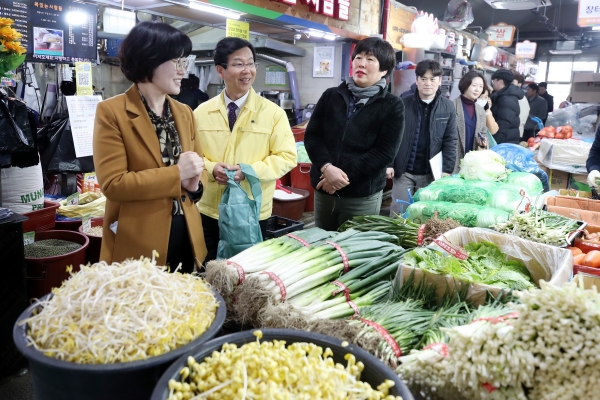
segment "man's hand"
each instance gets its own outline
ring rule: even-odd
[[[326,171],[322,174],[322,178],[328,183],[328,187],[336,191],[342,189],[350,184],[348,177],[345,172],[338,168],[330,164],[325,170]]]
[[[395,172],[394,168],[387,168],[386,171],[386,179],[393,179],[394,177]]]
[[[450,176],[451,174],[443,172],[442,174],[442,178]]]
[[[595,187],[593,188],[598,189],[598,182],[600,179],[600,171],[596,170],[592,170],[588,175],[588,176],[587,180],[590,187]]]
[[[227,164],[218,162],[215,166],[213,170],[213,176],[218,183],[218,184],[225,185],[227,184],[228,178],[226,174],[225,170],[230,168]]]
[[[240,182],[244,180],[245,180],[245,174],[241,171],[241,167],[238,165],[237,165],[229,168],[227,169],[237,171],[234,177],[234,179],[236,182]]]

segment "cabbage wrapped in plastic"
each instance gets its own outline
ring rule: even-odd
[[[524,188],[528,196],[537,196],[543,192],[543,186],[541,180],[537,176],[530,173],[524,172],[513,172],[508,175],[505,181],[506,183],[518,186]]]
[[[505,179],[507,175],[506,164],[504,158],[494,151],[488,150],[483,150],[481,151],[472,151],[466,154],[464,158],[461,162],[460,175],[467,180],[494,181],[501,181]]]

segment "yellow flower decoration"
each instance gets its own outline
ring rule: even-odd
[[[12,40],[19,39],[23,36],[22,35],[14,29],[9,26],[5,26],[0,28],[0,37],[6,40]]]
[[[13,24],[15,22],[12,19],[8,18],[0,18],[0,26],[8,26]]]
[[[26,51],[20,44],[19,42],[9,41],[8,41],[4,43],[4,46],[9,50],[19,54],[19,55],[25,53]]]

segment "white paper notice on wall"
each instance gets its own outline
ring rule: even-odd
[[[101,96],[96,95],[94,96],[65,96],[69,113],[70,122],[76,156],[77,158],[89,156],[93,156],[93,133],[96,109],[98,103],[103,100]]]

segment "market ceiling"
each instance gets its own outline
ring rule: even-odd
[[[233,0],[207,0],[193,3],[212,5],[224,11],[229,7],[235,10],[240,19],[250,24],[250,32],[259,35],[266,35],[275,39],[294,40],[294,35],[303,32],[308,32],[314,30],[335,36],[339,38],[347,38],[359,40],[365,36],[351,32],[280,13]],[[152,15],[166,18],[165,22],[170,23],[191,36],[205,32],[211,28],[225,28],[227,16],[222,13],[216,14],[188,7],[189,0],[124,0],[123,4],[120,0],[87,0],[95,3],[116,8],[123,6],[127,10],[136,11],[140,20],[149,19]],[[311,42],[329,42],[325,39],[303,34],[301,40]]]
[[[551,33],[545,24],[540,22],[538,16],[531,10],[516,11],[506,10],[497,10],[488,5],[484,0],[468,0],[473,9],[474,20],[471,26],[481,26],[484,30],[489,26],[495,23],[502,22],[516,26],[519,30],[519,40],[529,39],[538,41],[560,39]],[[577,20],[578,0],[551,0],[552,6],[538,9],[539,13],[547,17],[549,23],[557,27],[559,31],[563,32],[570,36],[580,36],[583,32],[600,38],[600,32],[596,31],[592,33],[591,28],[581,28],[577,26]],[[401,3],[433,14],[442,21],[449,0],[413,0],[402,0]]]

